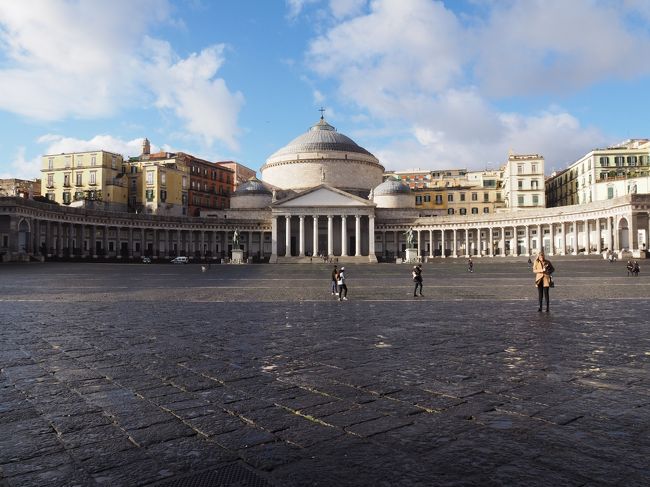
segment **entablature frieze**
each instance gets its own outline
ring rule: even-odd
[[[293,208],[289,209],[285,208],[274,210],[273,211],[272,217],[287,217],[285,216],[297,217],[301,216],[308,217],[319,216],[317,217],[340,216],[344,216],[348,217],[357,215],[362,216],[374,216],[374,207],[338,207],[334,208],[330,207],[323,207],[321,208]]]

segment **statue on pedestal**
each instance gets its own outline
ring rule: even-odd
[[[237,229],[235,229],[232,240],[233,242],[233,249],[239,249],[240,247],[240,235]]]
[[[414,241],[415,241],[413,228],[411,226],[404,234],[406,238],[407,246],[407,248],[411,249],[414,248]]]

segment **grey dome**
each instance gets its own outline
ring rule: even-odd
[[[297,154],[302,153],[326,151],[338,151],[352,153],[358,153],[368,155],[374,157],[370,152],[356,144],[352,139],[336,131],[337,130],[322,118],[319,122],[311,127],[309,131],[297,137],[288,144],[271,155],[269,159],[273,159],[280,156]]]
[[[233,194],[235,196],[240,196],[258,194],[272,195],[272,191],[267,188],[259,179],[253,177],[244,183],[238,186],[238,187]]]
[[[384,195],[403,194],[407,194],[411,191],[409,186],[399,180],[391,178],[386,180],[375,188],[374,187],[373,194],[376,196]]]

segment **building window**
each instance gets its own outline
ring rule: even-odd
[[[531,183],[531,189],[535,189],[534,190],[538,189],[538,181],[536,180],[532,180]]]
[[[422,203],[422,197],[421,195],[417,195],[415,198],[415,201],[416,205],[421,205]]]
[[[532,173],[536,173],[537,171],[537,165],[535,164],[531,164],[531,171]]]
[[[614,198],[614,188],[611,186],[607,188],[607,198],[610,199]]]
[[[522,165],[518,165],[517,168],[517,173],[519,174],[523,174],[524,172],[524,166]]]
[[[71,174],[68,173],[64,174],[64,185],[65,187],[69,187],[70,185],[70,175]]]
[[[523,206],[524,204],[524,197],[523,195],[519,195],[518,198],[518,204],[519,206]]]
[[[83,163],[83,159],[81,155],[77,155],[79,156],[76,156],[77,162],[77,167],[82,167]]]
[[[49,158],[48,161],[48,170],[53,170],[54,160],[53,158]]]
[[[471,213],[474,214],[478,214],[479,212],[478,213],[478,208],[476,207],[472,207],[471,209]]]
[[[489,193],[487,192],[484,193],[484,199],[483,197],[484,202],[489,202]]]
[[[636,166],[637,164],[637,157],[635,156],[628,156],[627,158],[627,162],[629,166]]]
[[[478,197],[477,193],[473,192],[471,195],[471,200],[474,201],[478,201]]]
[[[147,171],[146,176],[146,184],[149,185],[153,185],[154,183],[154,171]]]
[[[91,166],[96,166],[96,156],[93,155],[91,158]]]
[[[460,201],[463,202],[465,201],[465,193],[460,193]]]
[[[466,215],[466,208],[460,208],[460,210],[459,211],[461,215]]]
[[[489,212],[489,207],[483,207],[483,212],[484,214],[488,214]]]
[[[115,155],[112,156],[111,165],[112,169],[116,169],[117,165],[117,159]]]
[[[609,159],[610,158],[602,156],[604,157],[600,157],[599,161],[601,166],[608,166],[609,164]]]
[[[146,192],[146,199],[148,202],[152,202],[154,199],[154,190],[150,189],[147,189]]]
[[[47,177],[47,186],[48,188],[52,188],[53,186],[53,174],[48,174]]]
[[[71,193],[66,191],[67,192],[63,192],[63,203],[66,204],[70,204],[71,200]]]
[[[613,159],[615,159],[615,165],[618,167],[620,167],[624,165],[624,157],[622,156],[617,156]]]
[[[439,205],[442,204],[442,195],[436,195],[435,199],[435,203]]]
[[[95,185],[96,183],[96,171],[91,171],[90,174],[89,184],[91,185]]]
[[[83,191],[76,191],[74,194],[74,199],[75,201],[79,201],[84,199],[84,195]]]
[[[447,200],[448,202],[452,202],[454,201],[453,194],[448,194],[447,196]]]
[[[538,206],[539,202],[539,196],[537,195],[532,195],[532,200],[533,206]]]
[[[133,174],[137,174],[138,167],[134,165],[133,164],[130,168],[130,173]]]
[[[66,169],[70,168],[71,164],[71,156],[66,156],[65,159],[65,167]]]
[[[47,199],[51,201],[55,201],[55,194],[52,192],[48,192],[47,195]]]
[[[454,213],[454,208],[448,208],[448,213],[449,215],[453,215]]]
[[[77,172],[76,175],[76,186],[82,186],[82,179],[83,173],[79,172]]]
[[[165,190],[161,190],[160,193],[160,198],[161,202],[165,202],[166,201],[167,191]]]
[[[428,195],[424,195],[424,202],[430,202],[431,200],[431,195],[427,194]]]
[[[136,179],[132,179],[131,182],[131,186],[132,190],[136,190],[137,188],[137,181]]]
[[[161,178],[161,185],[166,185],[166,176],[165,172],[161,172],[160,176]]]
[[[523,189],[523,180],[519,180],[517,181],[518,185],[518,188],[519,190]]]

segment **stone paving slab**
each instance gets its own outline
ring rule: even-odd
[[[627,278],[624,266],[588,258],[555,258],[558,286],[551,291],[551,313],[538,313],[532,273],[523,259],[477,259],[473,275],[466,272],[463,261],[438,261],[424,266],[425,297],[413,299],[408,265],[347,266],[351,301],[341,303],[329,294],[329,266],[214,266],[205,274],[196,266],[89,264],[1,265],[0,275],[0,486],[172,485],[201,472],[245,466],[251,474],[275,486],[584,485],[646,485],[650,474],[650,340],[647,321],[650,277]]]

